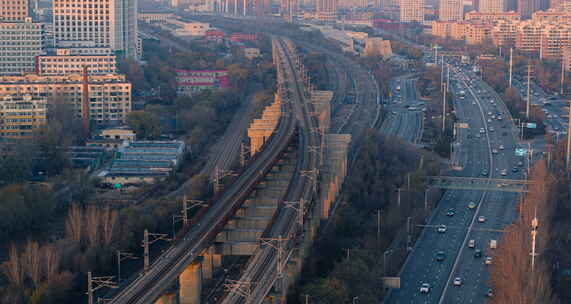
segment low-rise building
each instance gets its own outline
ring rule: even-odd
[[[502,20],[517,21],[521,20],[521,14],[517,12],[512,11],[506,12],[493,12],[487,13],[475,11],[470,12],[466,13],[465,18],[466,21],[471,21],[492,22]]]
[[[99,55],[72,55],[70,49],[56,49],[55,54],[43,55],[37,57],[37,73],[41,75],[60,75],[77,74],[82,73],[84,68],[86,67],[89,74],[97,75],[100,74],[113,74],[117,72],[117,67],[116,56],[111,54]]]
[[[166,23],[168,19],[172,19],[174,17],[173,13],[169,12],[139,12],[137,17],[138,19],[147,23]]]
[[[104,177],[104,181],[108,183],[117,184],[134,183],[132,184],[149,183],[153,183],[167,177],[180,166],[184,158],[186,151],[186,147],[183,141],[135,141],[119,149],[118,158],[113,161],[108,171]]]
[[[34,129],[46,123],[47,113],[47,99],[40,97],[35,98],[30,95],[19,96],[5,95],[0,97],[0,138],[19,139],[28,139],[32,137]]]
[[[77,74],[62,76],[58,75],[44,76],[33,74],[29,74],[21,76],[0,76],[0,95],[10,95],[14,98],[20,98],[26,95],[30,95],[35,99],[47,98],[52,99],[58,99],[71,104],[78,118],[82,117],[82,99],[86,91],[89,105],[89,118],[93,124],[100,126],[120,125],[125,123],[127,115],[131,110],[131,84],[126,80],[125,75],[116,74],[98,75],[88,75],[86,84],[87,90],[84,89],[83,75]]]
[[[244,48],[243,51],[244,53],[244,57],[250,60],[260,57],[261,53],[259,48]]]
[[[194,22],[187,22],[172,18],[168,18],[164,24],[160,26],[169,31],[174,35],[179,36],[200,37],[204,37],[210,29],[210,23]]]
[[[365,43],[364,55],[368,57],[381,57],[385,59],[389,58],[393,55],[392,51],[391,42],[378,37],[372,38],[366,38]]]
[[[222,89],[227,88],[230,86],[228,70],[176,70],[177,76],[176,75],[177,91],[177,95],[191,96],[205,89]]]

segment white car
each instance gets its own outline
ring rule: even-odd
[[[469,239],[468,246],[470,248],[475,248],[475,241],[476,240],[472,239],[470,241]]]
[[[492,257],[488,256],[485,258],[485,264],[487,265],[491,265],[493,260],[492,261]]]
[[[478,218],[478,222],[483,223],[486,221],[486,217],[484,216],[479,216]]]
[[[430,289],[430,284],[426,283],[422,283],[420,289],[419,289],[421,294],[425,294],[429,293]]]
[[[505,146],[504,145],[500,145],[499,148],[500,150],[504,150],[505,148]]]
[[[507,169],[502,169],[500,172],[500,173],[502,176],[506,176],[507,174]]]
[[[441,233],[445,233],[447,229],[446,225],[439,225],[437,229],[438,232]]]
[[[456,277],[453,282],[453,285],[456,286],[461,286],[462,284],[462,279],[460,277]]]

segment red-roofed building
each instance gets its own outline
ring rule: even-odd
[[[227,70],[176,70],[177,94],[182,95],[191,96],[205,89],[224,89],[230,87],[229,75]]]
[[[225,33],[219,30],[207,30],[205,34],[205,39],[208,40],[220,40],[224,39],[225,35]]]
[[[234,33],[230,35],[229,39],[232,43],[233,42],[252,41],[253,42],[257,40],[257,36],[256,34],[238,33]]]

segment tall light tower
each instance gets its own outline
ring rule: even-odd
[[[537,209],[536,209],[534,217],[532,220],[531,225],[532,248],[531,257],[531,270],[533,273],[535,263],[536,249],[536,243],[537,231],[539,226],[538,224],[537,213]]]
[[[526,117],[529,121],[530,111],[531,93],[531,65],[528,65],[527,85],[527,92],[526,111]]]
[[[510,52],[509,67],[509,87],[512,87],[513,79],[513,48],[510,48]]]

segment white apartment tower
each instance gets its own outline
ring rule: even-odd
[[[463,20],[463,0],[440,0],[439,15],[439,21],[458,21]]]
[[[425,8],[425,0],[400,0],[400,22],[417,22],[422,23],[424,22]]]
[[[70,48],[80,47],[85,48],[109,48],[128,57],[138,58],[137,49],[137,0],[54,0],[53,5],[54,38],[57,47]]]
[[[507,5],[506,0],[480,0],[479,3],[479,11],[483,13],[497,13],[504,12],[506,11],[506,7]]]

